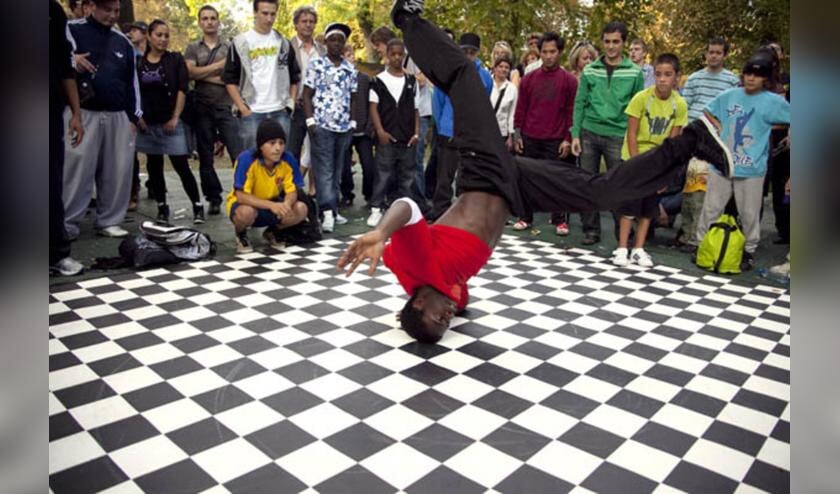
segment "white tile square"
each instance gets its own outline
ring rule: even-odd
[[[660,365],[668,366],[692,374],[697,374],[707,367],[708,362],[703,360],[676,353],[669,353],[662,358],[659,362]]]
[[[627,353],[622,352],[618,352],[607,358],[604,362],[615,367],[632,373],[638,375],[642,375],[655,365],[655,362]]]
[[[679,462],[680,458],[660,450],[629,439],[618,447],[608,458],[609,462],[624,468],[629,471],[633,472],[658,482],[663,482]]]
[[[778,418],[734,403],[728,403],[717,416],[717,420],[728,423],[764,436],[768,436],[773,430],[778,422]]]
[[[121,396],[118,395],[94,401],[74,408],[68,411],[71,415],[84,429],[88,430],[133,416],[139,413]]]
[[[261,399],[286,390],[296,386],[292,382],[273,371],[267,371],[235,382],[234,385],[249,395],[256,399]]]
[[[721,352],[712,359],[712,363],[752,375],[761,363],[757,361],[726,352]]]
[[[390,484],[400,489],[404,489],[423,477],[439,465],[437,461],[402,443],[395,443],[360,462],[362,466]]]
[[[742,481],[752,465],[754,461],[753,457],[723,445],[701,438],[696,441],[684,456],[684,460],[703,467],[730,478],[738,482]]]
[[[48,404],[49,416],[56,415],[54,414],[60,413],[66,410],[59,400],[52,393],[48,393]]]
[[[567,481],[573,484],[580,484],[602,463],[601,459],[589,453],[557,441],[552,441],[528,460],[528,464],[549,474]]]
[[[439,423],[471,438],[477,440],[481,439],[497,429],[508,420],[495,414],[478,407],[468,404],[447,415],[438,421]]]
[[[260,336],[265,339],[282,347],[286,346],[292,343],[310,338],[310,335],[291,327],[284,327],[263,333]]]
[[[361,385],[338,374],[331,373],[306,382],[300,385],[300,387],[321,398],[326,401],[331,401],[361,388]]]
[[[120,394],[125,394],[138,389],[162,382],[164,380],[158,374],[147,367],[143,366],[130,369],[129,370],[106,376],[103,379],[113,390]]]
[[[456,375],[449,379],[434,386],[434,389],[463,402],[470,403],[491,392],[494,388],[482,382],[465,375]]]
[[[392,374],[367,386],[368,389],[395,402],[401,402],[427,389],[427,387],[419,382],[399,374]],[[444,384],[460,376],[448,380],[443,383]]]
[[[603,404],[595,409],[586,416],[582,421],[589,424],[610,432],[624,438],[630,438],[647,423],[647,420],[639,416],[607,404]]]
[[[237,438],[201,452],[191,458],[191,459],[219,483],[224,483],[257,469],[271,462],[271,459],[243,438]]]
[[[93,318],[117,313],[117,310],[109,305],[101,304],[102,305],[97,305],[85,307],[80,308],[75,310],[76,314],[82,318],[88,320]]]
[[[568,352],[564,351],[551,357],[548,362],[559,367],[569,370],[578,374],[584,374],[588,372],[593,368],[597,366],[600,362],[596,360],[574,352]]]
[[[757,456],[758,459],[775,466],[790,471],[790,444],[783,442],[771,437],[768,437]]]
[[[494,357],[490,362],[503,368],[511,370],[520,374],[523,374],[543,363],[542,361],[530,356],[513,350],[509,350]]]
[[[169,343],[160,343],[160,344],[136,350],[131,352],[132,356],[143,364],[147,366],[157,363],[178,358],[184,355],[183,352]]]
[[[749,377],[743,385],[743,388],[752,391],[779,399],[785,401],[790,401],[790,385],[759,376],[754,375]]]
[[[700,375],[695,375],[685,388],[692,391],[713,397],[726,402],[730,401],[739,391],[739,387],[726,382]]]
[[[213,371],[207,369],[202,370],[182,375],[168,380],[169,384],[171,385],[183,395],[189,397],[225,386],[229,383]]]
[[[486,487],[494,486],[510,475],[523,464],[523,462],[483,443],[477,441],[446,461],[445,465],[460,474]]]
[[[169,439],[165,436],[159,435],[109,453],[110,458],[131,478],[136,478],[145,474],[178,462],[189,456]]]
[[[299,413],[289,418],[289,420],[312,435],[320,439],[327,437],[358,422],[358,419],[338,408],[330,403],[322,403],[322,404]]]
[[[662,402],[668,402],[682,390],[681,387],[656,379],[650,378],[646,376],[639,376],[628,384],[625,388],[636,393],[652,398]]]
[[[484,361],[464,353],[456,351],[449,351],[436,356],[428,360],[432,363],[457,373],[463,373],[485,362]]]
[[[185,323],[165,327],[154,331],[154,334],[167,342],[170,342],[194,336],[201,333],[201,331],[190,325]]]
[[[280,347],[276,347],[251,355],[247,358],[269,370],[274,370],[303,360],[302,356],[295,352],[286,348]]]
[[[525,410],[510,420],[525,428],[536,432],[550,438],[554,438],[559,437],[578,423],[578,419],[541,405],[537,404]]]
[[[563,388],[568,391],[591,399],[603,403],[607,401],[614,395],[619,392],[621,388],[607,382],[584,375],[576,377],[575,379]]]
[[[238,435],[243,436],[266,427],[270,425],[284,420],[284,417],[277,412],[260,401],[254,401],[230,409],[216,415],[218,420]]]
[[[337,372],[346,368],[353,366],[362,361],[362,359],[356,355],[340,348],[338,348],[319,354],[313,357],[309,358],[310,361],[333,372]]]
[[[251,331],[240,326],[230,326],[206,333],[206,335],[223,344],[226,344],[240,340],[254,336],[254,332]]]
[[[522,337],[506,331],[499,330],[489,334],[481,339],[483,342],[495,345],[508,350],[511,350],[529,341],[528,339]]]
[[[193,424],[210,417],[210,413],[191,399],[186,398],[177,401],[171,402],[147,411],[143,413],[144,417],[157,428],[160,432],[165,434],[189,425]]]
[[[242,358],[243,355],[227,345],[222,344],[206,348],[199,351],[190,353],[190,357],[206,368],[210,368]]]
[[[98,344],[92,345],[74,350],[73,353],[79,360],[85,363],[89,363],[118,355],[125,354],[126,350],[112,341],[105,341]],[[54,341],[58,342],[58,340],[51,340],[51,344]]]
[[[49,373],[49,391],[55,391],[81,384],[98,379],[98,375],[85,365],[77,365],[54,371]]]
[[[416,356],[396,348],[378,355],[368,361],[395,372],[400,372],[423,362],[424,360]],[[407,339],[404,343],[408,343]]]
[[[558,388],[539,380],[526,375],[520,375],[504,383],[499,389],[534,403],[538,403],[556,392]]]
[[[275,463],[308,485],[314,486],[354,465],[355,461],[319,440],[278,459]]]
[[[403,329],[393,328],[377,334],[371,338],[372,339],[387,346],[397,348],[414,341]]]
[[[713,419],[699,413],[667,403],[652,417],[652,420],[660,424],[665,425],[673,429],[684,432],[693,436],[701,437],[712,423]]]
[[[56,473],[99,457],[105,455],[105,451],[101,447],[85,430],[72,435],[64,437],[55,441],[49,442],[49,475]]]
[[[375,429],[392,438],[400,441],[424,429],[433,423],[430,419],[400,404],[396,404],[365,419],[366,424]]]
[[[342,348],[364,339],[366,338],[359,333],[343,328],[340,328],[318,335],[318,339],[329,343],[337,348]]]

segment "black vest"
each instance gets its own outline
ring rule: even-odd
[[[377,108],[383,128],[397,139],[397,144],[407,144],[415,132],[415,102],[416,80],[414,76],[405,73],[405,83],[399,101],[395,101],[385,84],[376,76],[371,82],[371,87],[377,94],[379,98]]]

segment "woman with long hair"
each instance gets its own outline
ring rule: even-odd
[[[578,40],[572,47],[569,53],[569,70],[579,81],[580,75],[584,67],[593,61],[598,58],[598,50],[587,40]]]

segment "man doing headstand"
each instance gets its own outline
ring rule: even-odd
[[[488,260],[503,231],[506,219],[512,215],[521,217],[533,212],[610,210],[627,201],[652,195],[669,185],[682,170],[692,155],[712,163],[722,163],[722,174],[730,177],[732,166],[730,154],[718,136],[714,124],[706,119],[699,119],[686,127],[682,135],[665,141],[661,146],[631,159],[601,176],[558,162],[511,156],[505,147],[490,104],[473,64],[443,31],[419,16],[423,8],[423,0],[396,0],[391,13],[395,25],[403,31],[407,47],[422,72],[451,98],[454,111],[455,138],[460,157],[459,187],[463,192],[447,211],[432,225],[427,225],[417,205],[411,199],[401,198],[393,203],[375,229],[358,238],[346,249],[336,265],[340,271],[346,268],[348,277],[365,259],[371,261],[368,273],[372,275],[381,257],[411,298],[398,315],[403,330],[420,342],[433,343],[441,338],[455,314],[465,308],[468,301],[467,281],[476,274]]]

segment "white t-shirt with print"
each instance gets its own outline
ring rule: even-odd
[[[283,100],[278,93],[277,74],[276,67],[278,54],[282,41],[278,34],[272,30],[269,34],[261,34],[251,29],[246,35],[249,51],[248,55],[250,59],[252,72],[251,81],[255,91],[255,100],[250,106],[252,111],[259,113],[266,113],[282,109],[284,105]]]

